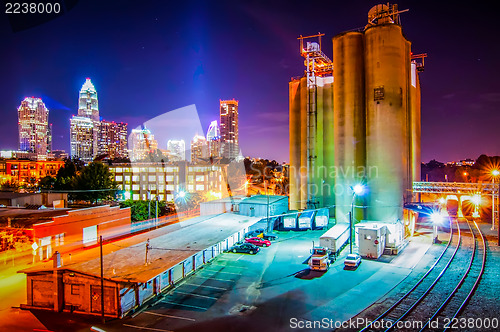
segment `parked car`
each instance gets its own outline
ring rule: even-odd
[[[261,237],[266,240],[273,241],[277,240],[278,238],[278,236],[273,234],[260,233],[262,234],[257,236],[260,237]]]
[[[246,242],[253,244],[257,246],[262,246],[267,247],[271,245],[271,242],[260,237],[251,237],[253,238],[249,238],[245,239],[245,243]]]
[[[258,229],[251,231],[245,234],[245,238],[250,238],[260,236],[264,233],[264,229]]]
[[[356,268],[361,262],[361,257],[360,255],[356,253],[352,253],[347,255],[344,262],[344,267],[347,268]]]
[[[237,253],[244,253],[255,254],[261,249],[256,246],[250,243],[244,243],[240,244],[236,244],[229,249],[230,252]]]

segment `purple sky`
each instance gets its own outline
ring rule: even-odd
[[[239,102],[240,139],[243,155],[288,161],[288,83],[291,77],[303,74],[303,61],[299,54],[297,36],[325,33],[323,51],[331,57],[331,37],[344,31],[365,26],[368,10],[378,1],[198,1],[119,1],[80,1],[66,14],[40,26],[14,33],[5,15],[0,18],[0,36],[2,43],[0,110],[2,117],[0,124],[1,140],[0,149],[17,149],[17,107],[25,96],[41,97],[49,108],[54,134],[54,148],[69,150],[69,118],[76,113],[78,92],[87,77],[91,78],[98,92],[101,117],[107,120],[125,121],[133,128],[168,111],[194,104],[199,114],[202,127],[206,131],[211,121],[218,118],[219,100],[236,98]],[[422,96],[422,161],[433,159],[445,161],[476,157],[481,154],[500,155],[498,123],[500,119],[500,89],[497,76],[500,72],[500,45],[495,24],[497,19],[491,6],[458,5],[451,7],[442,1],[397,1],[400,9],[411,9],[401,15],[404,33],[412,43],[413,53],[428,53],[425,71],[421,76]]]

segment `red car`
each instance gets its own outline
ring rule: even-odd
[[[262,238],[258,237],[251,237],[253,238],[249,238],[245,239],[245,243],[246,242],[253,244],[257,246],[262,246],[267,247],[271,245],[271,242]]]

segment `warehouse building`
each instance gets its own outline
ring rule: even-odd
[[[260,219],[232,214],[221,214],[223,215],[198,217],[151,232],[133,238],[143,241],[130,246],[130,239],[118,241],[108,245],[114,247],[103,258],[104,289],[101,291],[101,262],[98,257],[88,260],[78,261],[75,257],[71,263],[62,265],[58,259],[53,265],[49,263],[21,271],[27,275],[27,304],[20,306],[25,309],[46,309],[58,312],[67,311],[84,314],[101,315],[101,296],[104,295],[104,312],[106,316],[121,317],[136,310],[150,300],[208,262],[238,241],[242,240],[249,227]]]

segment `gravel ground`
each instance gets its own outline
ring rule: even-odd
[[[477,331],[500,330],[500,248],[497,244],[497,231],[491,231],[491,224],[481,223],[479,225],[483,234],[486,234],[487,240],[487,251],[485,271],[477,289],[473,296],[457,322],[457,329],[464,331]],[[483,327],[489,323],[491,323],[489,328]],[[492,328],[496,325],[491,326],[496,323],[497,328]],[[463,320],[467,318],[467,323]],[[467,327],[462,324],[466,323]]]

